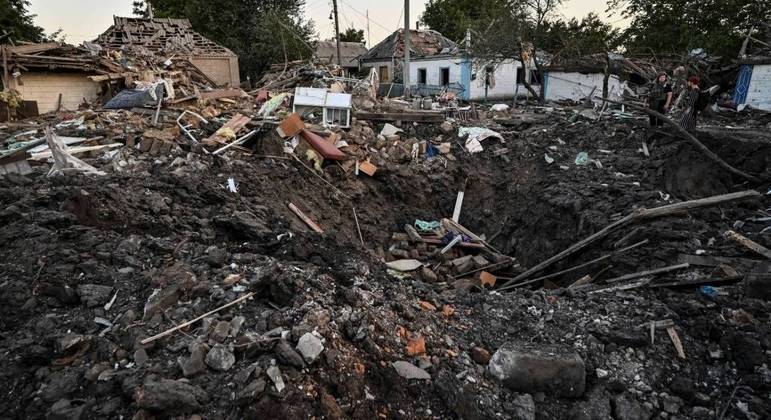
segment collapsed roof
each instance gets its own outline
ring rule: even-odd
[[[771,64],[771,22],[764,22],[759,25],[757,34],[748,34],[742,46],[739,56],[740,61],[744,64]]]
[[[412,58],[419,58],[444,55],[454,55],[458,53],[458,48],[457,44],[436,31],[430,30],[410,30],[410,54]],[[400,58],[404,56],[404,30],[400,29],[392,34],[387,38],[376,45],[361,57],[361,61],[372,61],[396,58]]]
[[[120,49],[131,48],[148,51],[146,55],[159,54],[182,54],[196,56],[217,57],[235,57],[236,55],[230,50],[210,40],[193,30],[191,23],[188,19],[154,18],[155,19],[139,18],[114,17],[114,25],[96,39],[96,43],[108,49]]]
[[[359,57],[367,54],[368,50],[362,43],[356,42],[340,42],[340,47],[341,63],[342,67],[359,67]],[[320,60],[322,64],[337,64],[337,49],[335,41],[318,41],[315,54],[316,58]]]

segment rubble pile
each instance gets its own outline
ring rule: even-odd
[[[305,79],[304,69],[278,69],[280,82],[248,94],[240,89],[196,89],[173,83],[174,99],[155,91],[157,80],[141,93],[155,100],[116,110],[94,107],[1,124],[0,233],[5,255],[0,265],[2,375],[8,390],[2,408],[13,417],[92,418],[562,418],[765,418],[771,415],[771,332],[769,328],[771,142],[763,132],[768,116],[749,111],[713,119],[697,133],[699,140],[726,163],[764,181],[754,184],[721,168],[671,131],[650,129],[636,112],[567,106],[457,105],[457,98],[433,101],[382,100],[369,93],[372,85],[326,73]]]

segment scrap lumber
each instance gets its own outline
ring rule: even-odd
[[[39,43],[23,45],[13,46],[5,46],[8,52],[12,54],[33,54],[48,51],[59,48],[63,45],[58,42],[49,42],[47,43]]]
[[[518,284],[507,285],[498,291],[508,290],[510,288],[517,288],[522,287],[542,281],[554,278],[568,273],[573,272],[609,259],[615,256],[632,250],[648,243],[648,239],[642,241],[625,248],[617,250],[609,254],[607,254],[598,258],[576,266],[534,279]],[[575,284],[570,287],[576,287],[580,285]]]
[[[204,92],[202,92],[198,95],[200,99],[204,100],[213,99],[229,98],[238,97],[243,97],[248,96],[243,90],[236,88],[232,89],[222,89]]]
[[[771,250],[770,250],[738,233],[730,230],[723,235],[727,238],[740,244],[746,248],[752,251],[769,259],[771,259]]]
[[[631,224],[638,223],[687,211],[715,206],[728,203],[760,197],[760,193],[753,190],[744,191],[715,196],[673,204],[663,206],[650,209],[637,209],[630,214],[571,246],[567,249],[540,263],[514,278],[514,282],[528,279],[533,275],[598,241],[618,230]]]
[[[652,276],[656,275],[689,268],[691,264],[685,263],[650,270],[640,271],[642,272],[633,273],[622,276],[607,280],[606,283],[615,283],[639,278]]]
[[[305,223],[313,230],[317,233],[322,234],[324,233],[320,226],[307,216],[296,206],[292,203],[288,203],[288,207]]]
[[[445,245],[441,238],[422,237],[421,240],[413,240],[409,235],[402,233],[392,233],[392,240],[397,241],[421,242],[430,245]],[[471,249],[484,249],[485,247],[482,243],[461,242],[455,246],[462,248]]]
[[[676,330],[674,326],[669,326],[671,327],[667,327],[667,332],[669,335],[672,342],[675,347],[679,357],[682,359],[686,359],[686,357],[683,346]]]
[[[177,331],[187,327],[196,322],[230,307],[238,304],[254,296],[255,292],[251,292],[225,305],[219,307],[194,319],[181,324],[154,336],[142,340],[140,344],[145,345],[172,334]]]
[[[676,122],[664,115],[658,112],[643,106],[623,101],[615,101],[595,96],[597,98],[604,101],[621,105],[644,112],[649,115],[655,117],[674,128],[678,133],[692,144],[707,157],[729,172],[757,184],[762,182],[760,178],[754,176],[746,173],[730,165],[708,148],[692,134],[682,127]]]
[[[122,143],[111,143],[111,144],[91,146],[73,147],[67,149],[67,152],[73,155],[76,155],[90,152],[107,150],[112,149],[118,148],[124,146]],[[41,160],[45,160],[53,156],[53,152],[50,150],[47,150],[35,153],[31,153],[30,160],[40,161]]]
[[[504,254],[498,250],[475,234],[463,226],[453,220],[449,219],[442,219],[441,222],[444,227],[449,230],[455,231],[459,233],[463,234],[480,243],[490,250],[498,254]]]
[[[425,111],[407,112],[368,112],[360,111],[355,113],[355,117],[359,120],[376,121],[388,122],[399,121],[409,122],[430,123],[441,123],[445,121],[444,115],[440,112]]]

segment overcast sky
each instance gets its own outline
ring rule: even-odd
[[[132,0],[31,0],[31,12],[37,15],[37,23],[49,33],[61,28],[70,43],[78,44],[85,40],[92,40],[111,25],[113,16],[130,16]],[[366,14],[369,13],[370,42],[376,44],[404,23],[403,2],[399,0],[338,0],[341,30],[351,26],[366,30],[367,24]],[[306,15],[315,22],[320,38],[325,39],[332,36],[334,26],[329,19],[331,10],[331,0],[306,0]],[[592,11],[598,13],[604,20],[618,24],[618,17],[606,17],[606,0],[566,0],[561,13],[566,17],[582,17]],[[413,26],[423,11],[426,0],[411,0],[410,20]],[[212,1],[212,7],[216,7],[216,1]]]

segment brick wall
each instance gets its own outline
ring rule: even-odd
[[[24,100],[37,101],[39,112],[44,113],[56,110],[60,92],[62,95],[61,110],[76,110],[84,99],[91,101],[97,99],[99,88],[98,83],[88,80],[85,73],[58,73],[26,72],[21,75],[21,83],[16,82],[14,88],[20,91]]]

